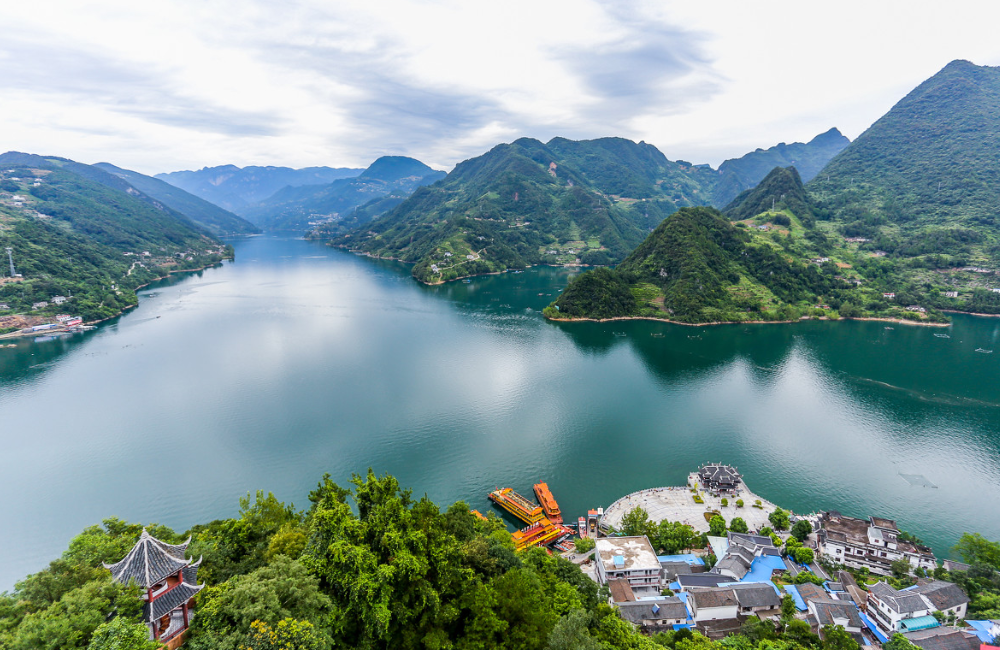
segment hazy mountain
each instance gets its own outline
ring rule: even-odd
[[[207,201],[189,193],[164,181],[132,171],[119,168],[109,163],[98,163],[94,166],[128,182],[131,186],[183,214],[216,236],[239,234],[249,234],[261,232],[259,228],[242,218]]]
[[[230,164],[193,171],[180,171],[157,174],[155,177],[225,209],[241,215],[244,208],[262,201],[284,187],[328,183],[338,179],[355,177],[364,170],[349,168],[312,167],[300,169],[268,166],[249,166],[242,169]]]
[[[432,183],[445,177],[445,172],[436,171],[419,161],[409,157],[388,156],[377,159],[357,177],[336,180],[329,184],[285,187],[264,201],[243,210],[248,219],[268,230],[290,230],[303,231],[322,223],[330,223],[326,231],[336,230],[338,222],[349,215],[354,225],[361,223],[353,212],[359,206],[371,204],[363,214],[372,217],[377,215],[371,208],[379,204],[371,201],[388,196],[406,197],[418,187]]]
[[[444,180],[419,190],[392,211],[333,243],[371,254],[416,262],[413,275],[424,282],[438,282],[474,274],[498,271],[532,264],[609,263],[621,260],[654,226],[679,206],[708,202],[709,194],[703,188],[714,180],[715,171],[669,160],[652,145],[614,138],[575,142],[558,137],[546,144],[524,137],[512,143],[499,145],[485,154],[460,163]]]
[[[57,310],[80,315],[89,320],[107,318],[136,303],[135,288],[165,275],[167,271],[200,268],[230,256],[232,252],[185,216],[134,188],[128,182],[99,168],[61,158],[11,152],[0,156],[0,249],[11,247],[19,278],[0,284],[0,301],[11,308],[0,315],[24,311],[42,315]],[[33,312],[30,306],[58,295],[71,297],[67,303]],[[10,275],[7,265],[2,266],[5,275]]]
[[[833,128],[817,136],[807,143],[779,144],[766,150],[758,149],[739,158],[726,160],[719,168],[719,177],[712,194],[712,204],[720,208],[730,203],[740,193],[756,186],[773,168],[794,166],[804,182],[808,182],[837,154],[850,144],[850,140],[841,134],[837,128]]]

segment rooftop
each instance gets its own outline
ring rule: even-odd
[[[179,545],[171,545],[154,538],[144,528],[136,544],[122,560],[113,564],[104,564],[105,568],[109,569],[114,580],[123,584],[133,581],[144,588],[149,588],[171,575],[175,574],[191,564],[190,560],[185,559],[184,554],[191,539]]]
[[[688,616],[687,609],[682,600],[676,597],[665,597],[665,598],[624,603],[618,605],[622,618],[640,626],[643,621],[654,620],[686,620]]]
[[[633,536],[629,537],[623,537],[601,538],[596,540],[596,549],[600,559],[606,569],[630,571],[641,570],[654,570],[659,573],[660,564],[649,540],[644,536]]]

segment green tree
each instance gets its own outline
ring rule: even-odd
[[[546,650],[601,650],[601,644],[590,635],[589,626],[592,619],[591,614],[581,609],[575,609],[564,616],[556,623],[549,636]]]
[[[581,554],[586,553],[594,549],[596,545],[596,541],[592,538],[589,537],[576,539],[574,543],[576,552]]]
[[[694,529],[689,525],[678,522],[671,522],[666,520],[662,520],[657,527],[656,536],[656,543],[657,547],[662,549],[668,554],[677,554],[695,546],[698,536]]]
[[[737,499],[735,503],[736,507],[738,508],[742,508],[744,507],[744,503],[743,499]]]
[[[825,650],[860,650],[860,645],[841,625],[827,625],[822,630],[823,641],[822,645]]]
[[[805,647],[809,647],[818,646],[820,640],[818,636],[812,632],[811,627],[806,621],[794,619],[787,624],[784,631],[784,637],[788,640]]]
[[[891,562],[890,567],[893,576],[898,579],[902,579],[908,577],[912,567],[908,560],[901,558]]]
[[[954,548],[967,564],[984,564],[1000,571],[1000,542],[991,542],[978,533],[964,533]]]
[[[891,638],[883,646],[883,650],[916,650],[918,647],[911,642],[903,635],[897,632],[893,634]]]
[[[748,533],[749,529],[747,524],[741,517],[736,517],[731,520],[729,528],[732,532],[743,533]]]
[[[724,497],[721,500],[721,506],[723,507],[727,507],[729,504],[728,499]]]
[[[726,532],[726,521],[719,515],[715,515],[709,520],[710,531],[710,535],[715,536],[724,536]]]
[[[628,536],[652,536],[655,526],[650,520],[647,512],[641,507],[637,506],[623,515],[621,523],[621,532]]]
[[[160,643],[153,641],[149,639],[149,628],[141,622],[131,622],[121,617],[116,617],[110,622],[101,624],[94,632],[87,650],[156,650],[162,647]]]
[[[787,530],[789,526],[789,517],[788,513],[780,508],[776,508],[773,512],[769,514],[768,518],[775,530]]]
[[[790,594],[786,594],[782,597],[781,604],[781,611],[782,619],[786,621],[790,620],[795,617],[796,611],[797,611],[794,600]]]
[[[808,520],[800,519],[793,526],[791,530],[791,535],[793,536],[801,542],[805,541],[812,531],[812,525]]]
[[[802,564],[810,564],[815,560],[814,552],[812,549],[805,547],[800,547],[793,549],[792,553],[796,561]]]

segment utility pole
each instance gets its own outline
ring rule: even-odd
[[[10,268],[11,278],[16,277],[16,273],[14,264],[12,258],[12,247],[6,247],[6,252],[7,252],[10,264]]]

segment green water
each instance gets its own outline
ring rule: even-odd
[[[833,508],[849,514],[889,516],[945,553],[963,530],[976,530],[1000,540],[1000,319],[958,317],[948,330],[864,322],[697,328],[638,321],[560,325],[545,322],[538,313],[567,282],[568,270],[543,268],[433,287],[418,286],[403,265],[367,260],[300,240],[261,237],[235,242],[238,261],[148,288],[135,311],[86,335],[0,350],[0,590],[59,554],[72,535],[107,516],[164,523],[178,529],[236,512],[239,495],[262,488],[301,506],[324,471],[340,482],[370,466],[445,504],[462,498],[482,511],[490,507],[484,495],[498,485],[529,492],[533,481],[547,480],[566,515],[573,516],[644,487],[678,484],[702,461],[737,464],[753,491],[799,512]],[[921,474],[938,487],[914,487],[899,474]]]

